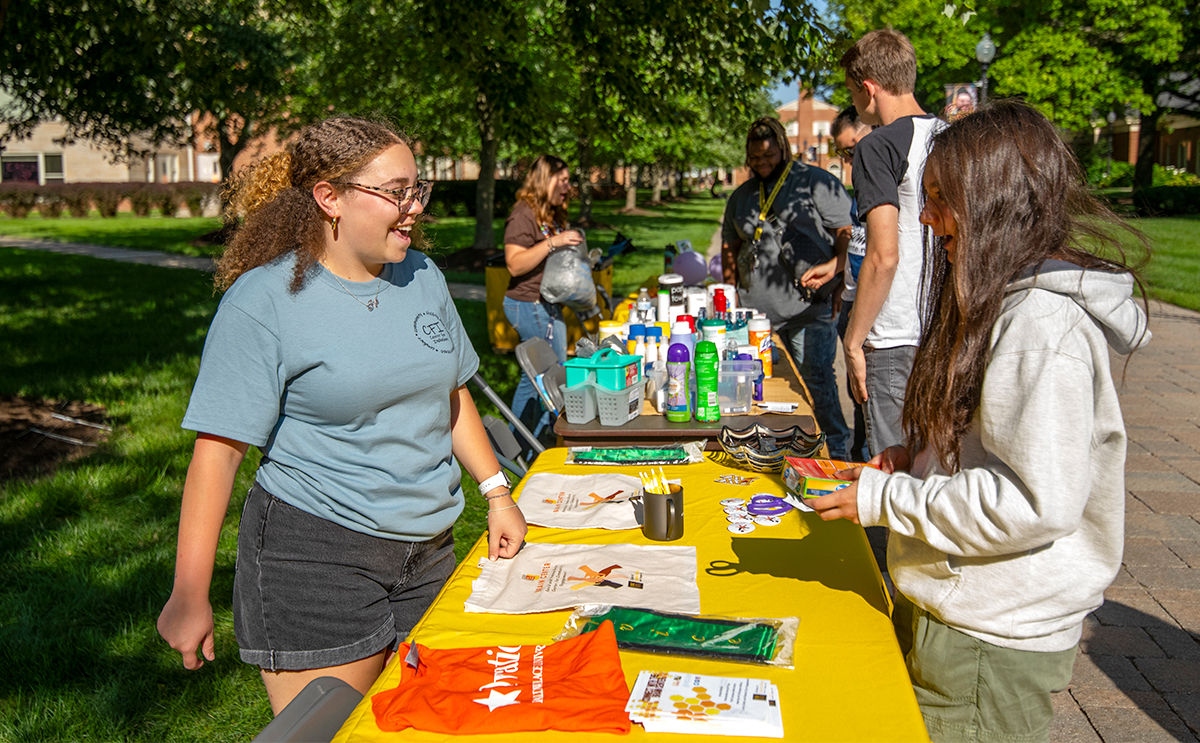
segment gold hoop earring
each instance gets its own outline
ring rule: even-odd
[[[338,227],[338,223],[340,218],[338,216],[334,216],[331,220],[331,225],[332,229],[336,231]]]

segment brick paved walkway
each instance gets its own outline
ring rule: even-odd
[[[1118,388],[1130,441],[1126,469],[1126,536],[1123,570],[1106,594],[1106,604],[1088,618],[1070,689],[1056,696],[1056,718],[1051,737],[1052,742],[1197,741],[1200,730],[1200,446],[1200,314],[1161,303],[1151,303],[1152,344],[1133,355],[1126,370],[1123,358],[1113,356],[1113,378],[1126,381]]]
[[[1121,403],[1130,440],[1126,470],[1126,540],[1122,572],[1106,594],[1106,604],[1088,618],[1070,689],[1055,696],[1056,717],[1051,732],[1052,743],[1156,743],[1160,741],[1200,741],[1200,413],[1200,313],[1151,302],[1152,344],[1133,355],[1126,369],[1123,357],[1112,356],[1113,374],[1120,384]],[[0,238],[0,245],[81,254],[140,263],[211,270],[204,260],[95,246]],[[456,296],[482,300],[483,287],[452,285]],[[839,379],[845,379],[839,352]]]

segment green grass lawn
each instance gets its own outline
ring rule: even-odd
[[[179,500],[194,435],[178,428],[197,369],[205,334],[217,305],[209,275],[0,247],[0,394],[82,400],[106,406],[114,422],[113,436],[93,456],[65,465],[52,475],[0,485],[0,672],[0,741],[125,740],[249,740],[270,720],[270,709],[256,671],[237,660],[230,603],[238,512],[258,457],[253,452],[241,471],[221,540],[212,594],[217,626],[217,660],[198,672],[185,672],[177,655],[156,636],[155,620],[171,589]],[[590,230],[589,244],[605,247],[619,229],[641,249],[617,262],[615,286],[620,295],[661,270],[662,246],[684,238],[705,251],[724,202],[705,197],[657,208],[660,217],[622,217],[615,202],[598,203],[595,219],[614,228]],[[0,220],[0,233],[157,249],[182,246],[218,225],[217,221],[122,217],[116,219]],[[1137,220],[1155,247],[1146,279],[1159,298],[1200,311],[1200,217]],[[456,303],[481,361],[481,372],[502,398],[509,399],[518,379],[513,356],[488,353],[483,303]],[[455,528],[459,559],[484,529],[484,505],[467,477],[468,509]],[[449,252],[470,244],[474,227],[469,219],[443,219],[434,229],[436,249]],[[476,395],[482,412],[498,413]]]
[[[1130,220],[1133,224],[1146,234],[1151,244],[1151,258],[1143,273],[1143,278],[1154,297],[1165,302],[1200,312],[1200,214],[1183,216]]]
[[[159,251],[192,256],[212,255],[213,249],[210,245],[192,245],[197,238],[219,228],[222,223],[221,219],[213,217],[187,218],[137,217],[130,213],[120,213],[114,218],[101,218],[97,216],[78,218],[64,216],[56,219],[42,218],[40,214],[36,213],[20,220],[0,215],[0,235],[27,238],[36,238],[66,242],[74,242]]]
[[[706,252],[724,206],[724,201],[711,199],[705,194],[677,203],[653,208],[658,217],[632,217],[616,214],[623,202],[599,201],[594,204],[595,221],[609,226],[588,231],[589,246],[607,248],[618,231],[632,239],[640,252],[621,258],[614,267],[614,291],[619,297],[637,288],[646,278],[661,272],[663,246],[687,238],[698,251]],[[0,235],[82,242],[195,255],[213,254],[215,248],[191,244],[200,236],[221,226],[218,218],[137,218],[125,213],[114,219],[86,218],[43,219],[36,213],[25,219],[0,218]],[[1197,215],[1130,220],[1150,237],[1154,253],[1144,275],[1154,298],[1200,311],[1200,226]],[[434,255],[446,255],[470,246],[474,236],[474,219],[463,217],[448,217],[426,226]],[[447,279],[454,282],[483,284],[483,274],[447,272]],[[498,245],[502,241],[503,219],[494,220],[493,226]]]
[[[614,269],[614,289],[625,293],[635,288],[648,276],[661,272],[663,247],[678,240],[688,239],[698,251],[705,252],[718,224],[725,202],[705,195],[652,208],[660,217],[633,217],[616,214],[624,202],[599,201],[594,204],[594,219],[605,227],[588,231],[588,246],[605,248],[611,244],[618,231],[630,238],[642,252],[626,257]],[[35,212],[27,218],[16,219],[0,216],[0,235],[153,250],[195,256],[214,255],[221,247],[194,243],[199,237],[220,227],[220,218],[163,218],[155,216],[139,218],[125,212],[110,220],[97,217],[45,219]],[[424,226],[434,255],[449,254],[471,246],[474,240],[475,220],[467,217],[445,217]],[[484,275],[447,271],[448,281],[484,284]],[[502,245],[504,219],[493,221],[496,244]],[[643,196],[643,202],[650,197],[648,190]]]
[[[203,340],[217,304],[209,276],[196,272],[110,262],[83,257],[0,248],[0,394],[84,400],[106,406],[114,422],[113,436],[93,456],[65,465],[52,475],[0,486],[0,668],[0,741],[214,741],[251,739],[272,717],[257,671],[239,661],[232,628],[231,597],[238,514],[259,457],[254,451],[242,467],[221,538],[212,593],[217,630],[217,660],[196,672],[184,671],[178,656],[157,635],[154,622],[171,589],[180,496],[194,435],[179,428],[198,366]],[[484,529],[484,505],[473,483],[464,477],[469,507],[455,528],[459,559]],[[504,399],[511,397],[517,375],[513,358],[481,353],[483,374]],[[476,348],[487,348],[482,303],[464,302],[458,305]]]

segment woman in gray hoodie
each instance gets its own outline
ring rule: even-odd
[[[1120,569],[1123,546],[1125,431],[1109,363],[1109,346],[1124,355],[1149,341],[1145,313],[1131,295],[1135,282],[1114,233],[1127,228],[1085,191],[1077,162],[1044,116],[1022,103],[1002,102],[959,119],[936,136],[924,172],[925,205],[920,219],[942,240],[925,269],[928,280],[923,336],[908,385],[903,417],[907,446],[890,448],[871,461],[876,467],[846,472],[852,486],[811,502],[824,519],[845,518],[890,529],[888,564],[897,592],[893,621],[927,727],[933,740],[1046,741],[1052,713],[1050,694],[1068,684],[1084,617],[1102,604],[1104,591]],[[1103,247],[1106,259],[1087,249]]]

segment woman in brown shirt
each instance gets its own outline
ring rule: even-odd
[[[506,318],[517,331],[521,341],[536,337],[546,338],[562,363],[566,361],[566,330],[560,307],[545,302],[539,294],[546,257],[556,249],[579,244],[584,239],[578,231],[567,229],[566,198],[570,189],[568,166],[562,159],[549,155],[542,155],[534,163],[517,195],[517,202],[506,221],[504,239],[506,266],[512,276],[503,303]],[[538,434],[548,421],[541,413],[534,384],[523,371],[512,401],[512,409]]]

